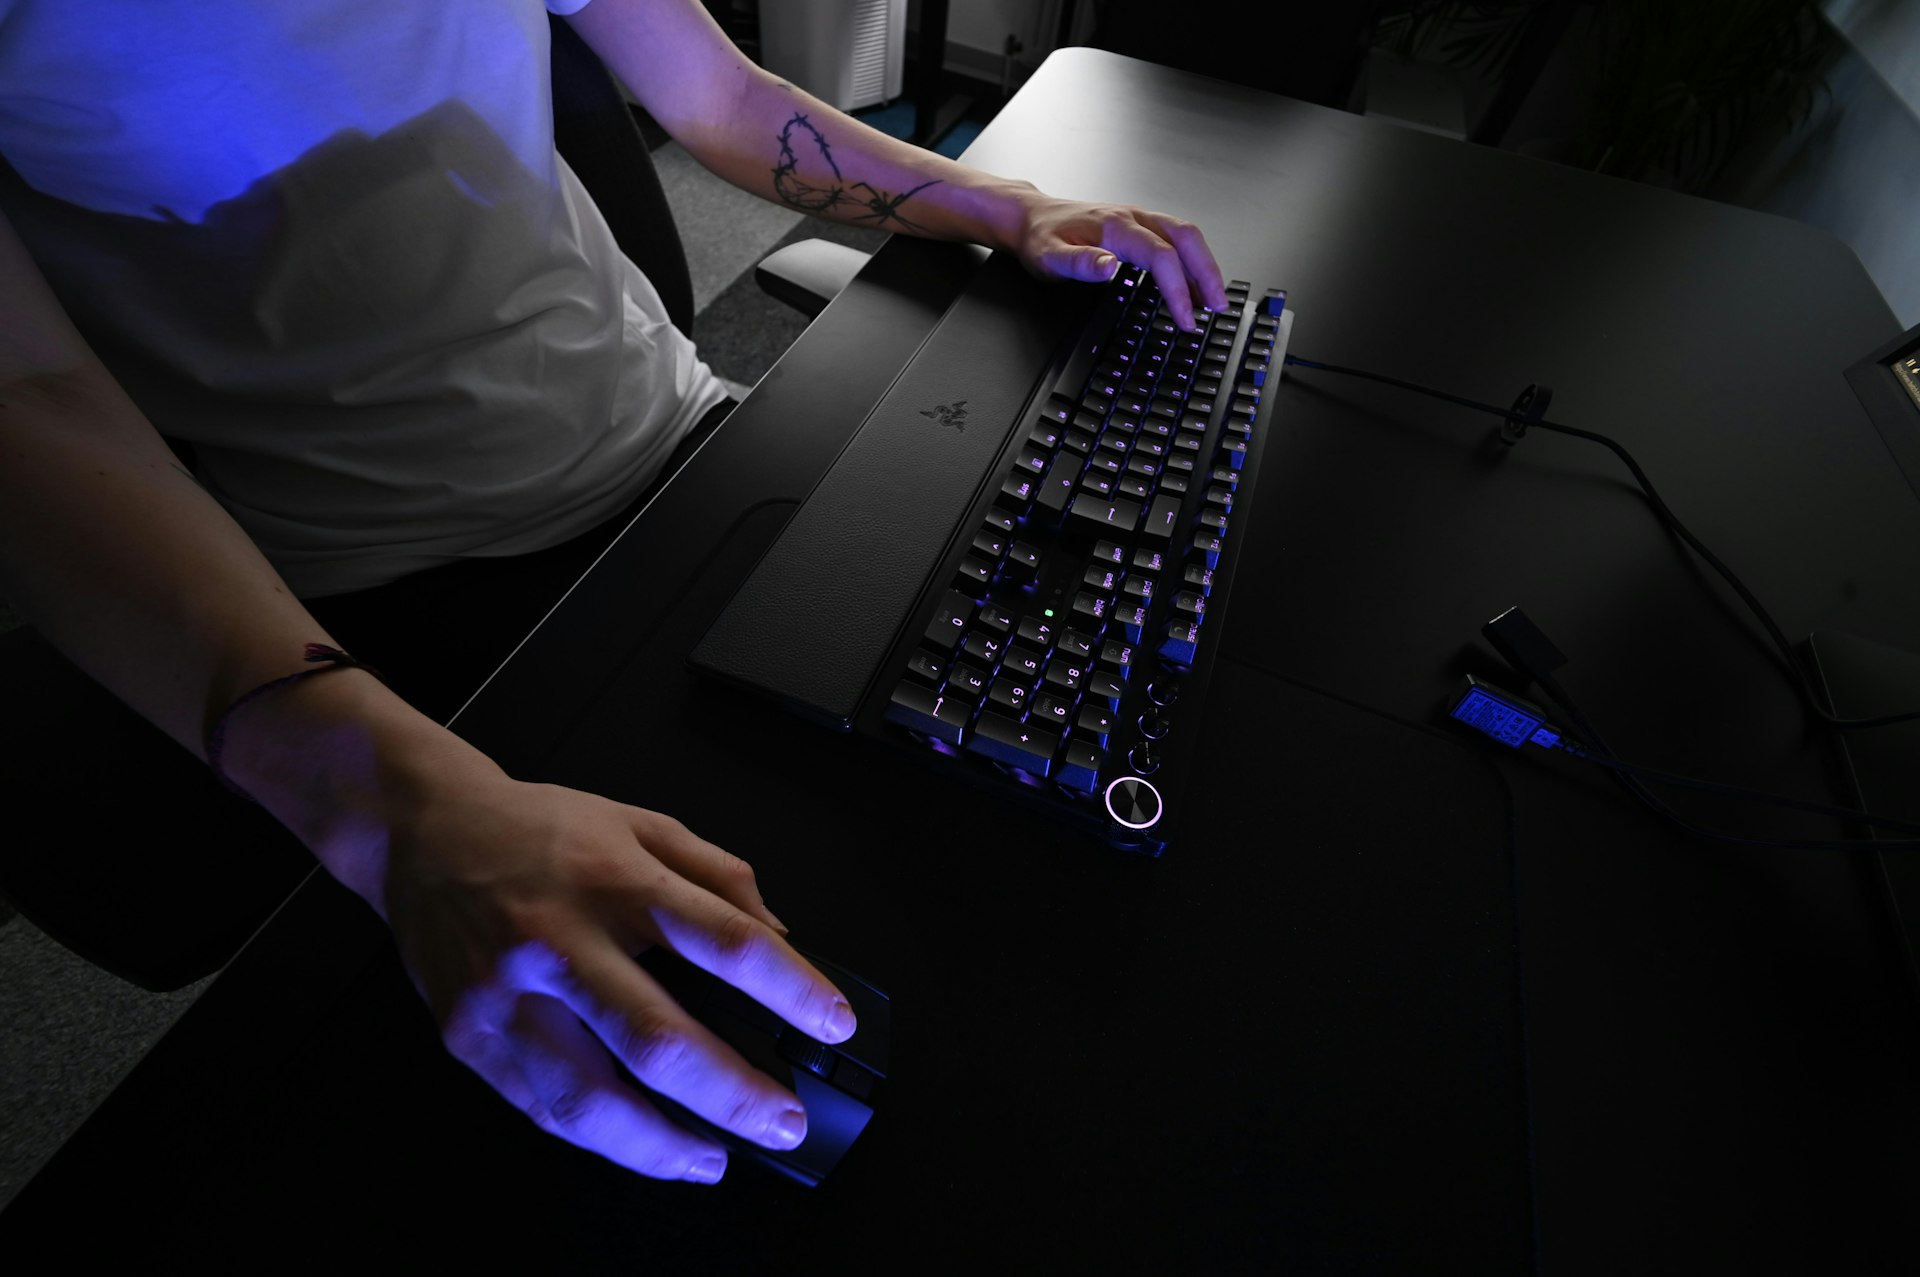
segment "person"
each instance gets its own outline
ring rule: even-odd
[[[450,1051],[547,1130],[645,1175],[711,1183],[725,1170],[725,1149],[668,1121],[645,1097],[651,1089],[745,1139],[780,1148],[805,1137],[802,1106],[676,1006],[631,957],[665,944],[827,1043],[855,1030],[846,999],[790,947],[748,864],[662,813],[512,777],[442,724],[501,654],[464,631],[518,572],[534,583],[505,628],[509,642],[583,570],[683,444],[724,410],[725,396],[552,146],[544,10],[532,0],[396,5],[389,0],[222,0],[197,7],[193,24],[139,0],[7,0],[0,11],[0,388],[0,592],[135,731],[98,714],[48,666],[8,657],[8,696],[59,688],[30,723],[15,714],[17,793],[81,806],[75,758],[111,759],[113,801],[91,810],[169,876],[195,872],[146,830],[188,827],[265,859],[261,838],[229,823],[270,818],[383,918]],[[719,177],[810,215],[1006,251],[1046,280],[1103,281],[1127,262],[1150,270],[1184,328],[1198,307],[1226,305],[1219,271],[1199,229],[1170,214],[1055,197],[875,132],[753,64],[695,0],[549,0],[669,135]]]

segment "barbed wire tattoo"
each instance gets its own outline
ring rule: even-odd
[[[917,193],[940,182],[937,178],[893,196],[865,182],[847,183],[833,157],[830,143],[803,113],[796,113],[779,134],[779,163],[772,171],[774,190],[785,204],[808,213],[820,214],[857,206],[867,211],[850,216],[848,220],[884,226],[891,224],[913,232],[925,229],[900,214],[900,208]],[[802,148],[807,137],[833,176],[832,185],[815,185],[798,176],[799,162],[794,143],[796,130],[803,131]]]

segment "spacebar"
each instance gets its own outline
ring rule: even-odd
[[[1037,284],[1006,254],[993,255],[802,505],[691,654],[692,667],[778,698],[799,711],[845,728],[960,520],[1064,336],[1079,329],[1097,299],[1092,289]]]

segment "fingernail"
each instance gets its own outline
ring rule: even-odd
[[[807,1130],[807,1118],[805,1112],[799,1109],[787,1109],[774,1119],[771,1130],[777,1141],[788,1148],[797,1145],[805,1138]]]
[[[840,1042],[852,1036],[857,1027],[857,1022],[849,1004],[844,999],[836,999],[827,1013],[825,1025],[828,1040],[832,1042]]]
[[[714,1183],[721,1179],[726,1169],[727,1160],[724,1155],[707,1155],[694,1164],[683,1177],[685,1181],[699,1183]]]
[[[1103,254],[1097,261],[1098,268],[1105,272],[1105,278],[1111,280],[1117,273],[1120,266],[1119,258],[1111,254]]]
[[[762,904],[762,908],[769,922],[783,937],[789,934],[789,928],[776,916]]]

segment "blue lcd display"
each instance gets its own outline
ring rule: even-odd
[[[1516,749],[1528,740],[1543,724],[1540,718],[1527,715],[1476,687],[1470,689],[1451,710],[1452,717]]]

